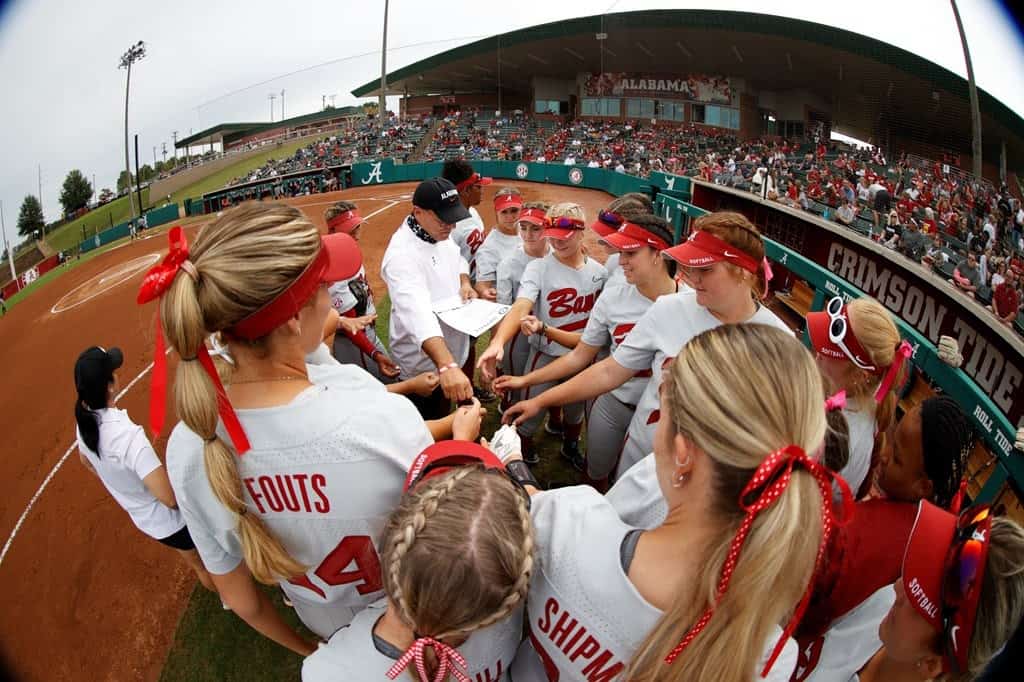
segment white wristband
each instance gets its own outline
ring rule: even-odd
[[[450,369],[456,369],[460,367],[459,363],[452,362],[448,364],[440,367],[438,367],[438,373],[439,375],[444,373]]]

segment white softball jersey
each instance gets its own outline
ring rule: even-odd
[[[667,504],[657,478],[655,455],[650,453],[629,469],[618,479],[607,493],[606,498],[623,522],[633,527],[649,530],[661,525],[667,516]]]
[[[607,347],[611,353],[621,344],[637,322],[652,305],[654,301],[645,296],[632,284],[624,283],[616,286],[606,286],[594,307],[582,335],[581,341],[592,347],[603,348]],[[631,405],[636,405],[651,375],[649,368],[637,372],[635,376],[622,385],[611,391],[612,395],[621,402]]]
[[[460,256],[458,248],[450,239],[431,244],[417,237],[404,221],[391,238],[382,260],[381,273],[387,286],[392,305],[389,320],[391,355],[401,369],[401,379],[410,379],[425,371],[436,371],[436,365],[422,349],[422,344],[429,338],[442,336],[455,362],[462,366],[469,354],[469,337],[439,320],[433,311],[439,305],[460,301],[460,275],[468,272],[465,260]]]
[[[793,682],[824,682],[856,680],[859,672],[882,646],[878,631],[881,622],[889,612],[895,600],[895,592],[892,585],[885,585],[854,608],[833,622],[823,636],[808,644],[800,653]]]
[[[381,600],[358,613],[349,625],[341,629],[314,653],[305,659],[302,669],[302,682],[336,682],[349,679],[354,682],[389,682],[387,672],[405,652],[374,635],[372,630],[387,610],[386,600]],[[523,608],[519,607],[507,618],[472,634],[457,650],[466,660],[466,672],[473,682],[504,682],[510,680],[509,671],[522,637]],[[408,679],[408,673],[404,672],[399,679]],[[415,664],[411,663],[409,669],[415,669]]]
[[[521,647],[512,668],[512,680],[557,680],[561,682],[608,682],[619,679],[638,647],[663,614],[660,610],[645,600],[630,580],[623,566],[623,544],[634,529],[621,521],[615,510],[602,495],[588,486],[577,486],[539,493],[533,496],[531,511],[534,522],[538,552],[527,605],[529,641]],[[781,682],[789,679],[797,658],[796,643],[790,638],[766,679]],[[765,646],[764,660],[770,654],[782,632],[781,628],[775,628]]]
[[[659,392],[662,370],[669,360],[674,359],[689,340],[707,330],[718,326],[722,323],[696,301],[696,292],[688,291],[658,298],[611,356],[623,367],[637,371],[648,369],[652,372],[652,379],[644,389],[631,422],[616,477],[620,476],[639,460],[653,451],[653,438],[656,424],[659,417]],[[783,321],[765,306],[758,305],[758,311],[745,322],[765,324],[792,333]]]
[[[523,274],[528,263],[535,259],[524,251],[521,244],[500,262],[497,271],[497,302],[501,304],[512,305],[518,297],[518,293]]]
[[[100,457],[85,444],[76,426],[76,433],[78,448],[95,470],[104,486],[117,503],[126,511],[134,524],[144,533],[158,540],[169,537],[186,526],[180,511],[165,506],[145,486],[142,480],[163,465],[150,444],[142,427],[132,422],[126,411],[114,408],[106,408],[93,411],[98,423]]]
[[[495,226],[488,233],[482,245],[476,254],[476,280],[496,282],[498,267],[502,260],[515,251],[517,247],[521,246],[522,241],[517,232],[511,235],[505,234]]]
[[[839,472],[855,496],[870,471],[871,460],[877,429],[877,424],[874,411],[870,406],[866,409],[858,409],[851,404],[842,410],[847,421],[849,432],[849,457],[847,465]]]
[[[468,264],[470,279],[475,282],[477,269],[476,254],[484,242],[485,236],[485,224],[474,206],[468,209],[470,216],[458,222],[448,238],[458,246],[462,256]]]
[[[620,265],[620,254],[617,252],[608,256],[604,264],[608,277],[607,286],[617,286],[626,283],[625,275]]]
[[[296,560],[311,568],[301,577],[280,583],[305,625],[325,639],[351,620],[355,613],[383,596],[378,543],[387,518],[400,500],[406,472],[415,456],[434,441],[409,399],[390,393],[368,373],[352,365],[337,364],[322,345],[317,364],[306,364],[312,386],[286,405],[236,411],[253,448],[236,460],[248,514],[256,514]],[[202,439],[180,422],[172,432],[167,448],[168,470],[180,506],[205,567],[213,574],[231,573],[244,559],[234,516],[215,496],[205,473]],[[222,424],[217,432],[225,438]]]
[[[535,259],[528,263],[524,271],[517,298],[530,300],[533,304],[533,313],[541,322],[568,332],[582,332],[604,286],[607,274],[603,266],[592,258],[585,257],[584,263],[578,270],[560,262],[553,252],[540,259]],[[530,336],[530,346],[547,355],[555,357],[564,355],[571,350],[539,334]]]
[[[329,287],[329,292],[332,306],[338,313],[343,315],[354,308],[357,316],[371,315],[377,313],[373,301],[373,297],[365,273],[365,269],[361,266],[357,274],[350,278],[336,282]]]

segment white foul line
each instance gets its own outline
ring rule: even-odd
[[[60,459],[49,472],[31,499],[12,530],[0,554],[0,566],[1,566],[17,534],[36,502],[58,471],[76,448],[78,441],[74,441]],[[119,400],[139,381],[153,368],[152,362],[115,396],[115,402]],[[165,352],[169,354],[170,348]]]

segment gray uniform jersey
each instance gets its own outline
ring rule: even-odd
[[[330,640],[305,660],[302,669],[302,682],[388,682],[387,672],[405,652],[373,636],[373,629],[386,610],[386,600],[381,600],[357,614],[350,624],[333,635]],[[510,680],[509,671],[522,637],[523,610],[521,606],[507,618],[484,629],[475,632],[457,649],[467,662],[466,671],[473,682],[496,682]],[[413,661],[406,670],[416,670]]]
[[[603,266],[588,256],[578,270],[561,263],[553,253],[541,259],[534,259],[526,266],[517,298],[533,301],[534,316],[548,325],[569,332],[582,332],[607,278],[607,274]],[[540,333],[530,337],[530,346],[547,355],[557,357],[569,352],[568,348],[547,339]]]
[[[526,253],[521,244],[499,263],[497,271],[497,303],[508,305],[513,304],[518,296],[519,287],[527,264],[535,258]]]
[[[607,287],[616,286],[627,283],[624,274],[620,265],[620,253],[612,253],[605,262],[605,268],[608,275]]]
[[[621,546],[632,527],[622,522],[609,502],[590,486],[577,486],[539,493],[533,497],[531,511],[534,523],[538,553],[528,599],[529,643],[522,645],[511,670],[513,680],[558,680],[562,682],[588,682],[618,679],[647,634],[661,618],[662,612],[643,598],[630,580],[622,565]],[[766,679],[780,682],[789,679],[797,659],[796,643],[790,639]],[[765,659],[776,643],[782,628],[775,628],[765,646]]]
[[[653,450],[653,436],[659,415],[659,393],[662,368],[679,353],[683,346],[696,335],[720,325],[720,321],[696,302],[696,294],[691,291],[662,297],[655,301],[615,351],[612,357],[623,367],[637,371],[648,369],[652,372],[652,379],[644,389],[629,427],[627,438],[615,477],[621,476],[630,467]],[[746,322],[766,324],[790,332],[785,323],[765,306],[759,306],[757,312]]]
[[[496,282],[498,267],[502,260],[511,254],[515,249],[521,245],[522,241],[518,234],[507,235],[495,227],[490,230],[476,254],[476,280]]]
[[[303,576],[279,583],[304,623],[323,638],[349,622],[354,614],[383,595],[377,545],[387,517],[399,502],[407,470],[415,456],[434,441],[421,418],[407,398],[389,393],[382,384],[354,365],[341,365],[328,356],[319,364],[306,364],[312,386],[286,405],[236,411],[253,448],[236,462],[248,513],[256,514],[296,560],[310,568]],[[172,433],[167,448],[167,470],[180,507],[204,565],[212,574],[228,574],[244,561],[236,517],[216,498],[205,472],[202,439],[180,422]]]

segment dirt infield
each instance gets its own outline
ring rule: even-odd
[[[0,393],[0,431],[4,436],[0,472],[4,493],[0,498],[0,537],[5,544],[0,566],[0,657],[18,680],[156,680],[194,580],[173,552],[140,534],[95,478],[82,467],[70,447],[74,439],[72,366],[78,353],[88,345],[121,346],[126,356],[120,375],[122,387],[139,378],[118,403],[139,423],[146,422],[149,380],[146,371],[154,350],[153,307],[140,308],[133,301],[146,264],[167,249],[164,231],[157,230],[150,237],[104,253],[40,289],[0,319],[3,389]],[[367,274],[378,298],[386,293],[378,272],[386,243],[407,212],[414,183],[369,187],[292,199],[323,230],[323,210],[336,199],[355,200],[367,220],[361,238]],[[519,187],[528,201],[574,201],[583,205],[590,220],[610,199],[605,193],[557,186],[498,182],[486,188],[479,211],[487,224],[494,225],[493,193],[506,183]],[[588,231],[590,249],[601,261],[605,258]],[[166,434],[153,444],[162,457]],[[53,471],[52,479],[40,495],[40,487]],[[191,238],[198,226],[186,229]]]

